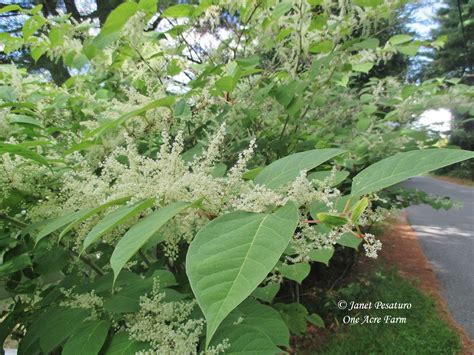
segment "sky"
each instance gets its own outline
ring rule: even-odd
[[[443,2],[430,0],[423,2],[426,4],[420,7],[415,13],[411,23],[407,26],[416,33],[416,37],[422,40],[430,38],[430,31],[437,27],[437,23],[433,21],[438,10],[443,6]],[[429,109],[422,113],[416,125],[425,127],[438,132],[445,132],[451,129],[452,114],[448,109],[443,108],[439,109]]]

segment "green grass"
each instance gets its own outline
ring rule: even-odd
[[[363,283],[354,283],[338,291],[335,300],[343,299],[347,301],[364,302],[395,302],[412,303],[412,308],[408,310],[387,310],[341,311],[333,304],[327,308],[332,307],[334,317],[341,325],[336,335],[330,336],[321,348],[312,350],[310,354],[452,354],[457,354],[461,348],[459,336],[440,317],[435,306],[435,301],[422,293],[411,283],[401,278],[394,272],[384,273],[378,272]],[[364,324],[342,325],[342,320],[345,315],[359,316],[362,320],[365,315],[382,317],[382,324]],[[388,315],[406,318],[406,324],[384,324],[383,317]]]

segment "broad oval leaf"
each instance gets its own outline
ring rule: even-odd
[[[309,275],[310,271],[310,265],[307,263],[296,263],[298,264],[286,265],[280,265],[279,270],[284,277],[291,280],[295,281],[301,284],[302,281]]]
[[[256,177],[254,181],[257,184],[264,185],[271,189],[277,188],[295,179],[299,175],[302,170],[310,170],[316,167],[330,159],[345,152],[344,150],[331,148],[329,149],[317,149],[293,154],[278,160],[265,167]]]
[[[395,35],[390,38],[389,41],[392,45],[397,45],[405,43],[410,41],[414,38],[412,36],[404,34],[397,34],[399,35]]]
[[[89,320],[82,323],[78,330],[74,333],[71,336],[65,344],[61,355],[93,355],[98,354],[106,339],[108,331],[110,327],[110,323],[106,321]]]
[[[112,254],[110,261],[111,266],[114,273],[114,282],[123,267],[156,232],[168,221],[182,211],[192,205],[192,203],[184,202],[176,202],[159,209],[137,223],[129,230],[117,244]]]
[[[373,68],[374,64],[375,63],[369,62],[363,62],[365,63],[354,64],[352,65],[352,69],[355,71],[360,72],[367,73]]]
[[[380,161],[366,168],[353,178],[351,195],[356,196],[372,193],[393,185],[410,178],[474,157],[474,152],[455,149],[427,149],[425,150],[419,150],[400,153]]]
[[[144,342],[140,342],[129,338],[128,333],[124,332],[119,332],[113,335],[112,339],[110,343],[105,352],[105,355],[134,355],[141,352],[146,352],[148,349],[148,344]]]
[[[117,35],[125,25],[131,16],[132,16],[136,13],[138,5],[133,2],[124,2],[118,6],[110,13],[105,22],[99,34],[94,38],[93,42],[94,46],[100,49],[104,48],[114,40],[116,39]]]
[[[312,261],[320,262],[326,264],[324,265],[328,266],[330,260],[334,254],[334,249],[335,248],[331,247],[329,248],[325,248],[317,249],[310,251],[309,255],[308,255]]]
[[[150,198],[143,201],[140,201],[132,205],[128,206],[124,206],[115,210],[102,219],[88,234],[84,240],[83,245],[83,251],[86,249],[99,238],[106,233],[110,231],[128,219],[136,215],[146,209],[152,206],[155,200],[154,198]]]
[[[330,186],[333,187],[338,185],[344,181],[349,175],[350,174],[349,172],[344,170],[342,171],[336,171],[334,174],[334,179],[329,179],[332,177],[333,173],[332,171],[328,170],[324,171],[317,171],[312,173],[308,175],[308,180],[314,180],[318,181],[323,182],[326,180],[331,182]]]
[[[184,4],[177,4],[179,5],[174,5],[169,7],[165,9],[161,15],[162,17],[169,18],[177,18],[188,17],[192,15],[194,11],[194,7],[192,5]]]
[[[306,315],[306,320],[312,324],[319,327],[323,328],[325,327],[324,320],[318,315],[313,313],[307,316]]]
[[[39,322],[38,326],[41,328],[39,336],[38,336],[41,349],[46,353],[48,353],[58,346],[67,338],[75,332],[76,330],[90,313],[86,310],[77,308],[56,307],[53,312],[51,311],[45,313],[46,322]]]
[[[241,212],[230,213],[217,218],[201,229],[191,243],[186,257],[186,271],[193,291],[207,321],[207,331],[206,344],[208,345],[218,327],[228,314],[252,293],[274,267],[290,241],[298,222],[298,211],[294,203],[289,203],[270,214],[260,214]]]
[[[353,234],[348,232],[341,235],[339,239],[337,240],[337,244],[347,247],[354,248],[352,249],[358,250],[358,248],[363,239],[357,237]]]
[[[280,289],[280,284],[276,282],[272,282],[267,285],[262,287],[259,287],[250,295],[256,298],[265,302],[271,303],[276,295]]]
[[[264,305],[252,300],[246,300],[240,305],[226,318],[217,332],[211,345],[215,345],[220,343],[226,339],[228,339],[230,346],[225,352],[225,354],[247,354],[270,355],[282,353],[281,349],[277,346],[289,347],[289,333],[288,328],[278,312],[272,308]]]

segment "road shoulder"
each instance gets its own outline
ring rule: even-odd
[[[418,281],[421,290],[435,299],[439,311],[441,315],[456,332],[460,335],[463,348],[463,354],[472,354],[474,350],[474,343],[470,338],[466,332],[456,321],[449,310],[447,303],[442,295],[441,288],[431,265],[424,254],[415,232],[408,222],[406,212],[403,212],[398,220],[394,220],[391,227],[387,227],[386,231],[382,237],[383,247],[381,254],[382,262],[387,264],[387,266],[396,266],[401,276],[407,279]]]

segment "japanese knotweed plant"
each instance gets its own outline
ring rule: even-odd
[[[350,194],[343,195],[334,187],[348,176],[336,170],[311,171],[346,152],[339,149],[316,149],[289,155],[257,170],[247,170],[246,165],[252,154],[253,146],[242,152],[235,165],[227,171],[217,171],[215,163],[224,134],[223,126],[204,152],[186,163],[182,156],[182,141],[179,134],[172,144],[165,133],[162,148],[155,159],[140,155],[130,139],[102,163],[100,173],[89,170],[79,155],[75,157],[80,168],[63,174],[63,189],[57,196],[24,213],[33,220],[29,226],[3,212],[6,249],[0,271],[7,290],[15,295],[5,310],[4,335],[13,332],[21,337],[19,353],[49,352],[58,349],[67,354],[82,349],[88,354],[104,351],[113,354],[126,348],[133,352],[150,351],[167,354],[256,352],[277,353],[289,348],[289,317],[292,305],[275,309],[270,305],[284,278],[300,283],[309,275],[311,262],[330,262],[336,243],[357,248],[361,241],[368,257],[375,257],[382,244],[371,234],[363,232],[363,225],[381,217],[369,208],[376,192],[413,176],[473,157],[474,153],[460,150],[432,149],[400,153],[368,167],[354,177]],[[299,313],[305,319],[318,323],[318,316]],[[183,266],[187,278],[179,271]],[[44,221],[45,214],[53,218]],[[189,285],[192,292],[184,292]]]
[[[34,61],[44,56],[53,61],[63,61],[72,75],[62,86],[10,64],[0,67],[0,142],[1,244],[2,317],[0,339],[10,336],[19,340],[19,353],[110,354],[157,353],[161,354],[278,353],[289,351],[289,335],[304,332],[307,320],[321,326],[322,320],[297,303],[272,303],[284,282],[303,283],[314,262],[328,265],[337,247],[360,249],[373,258],[382,246],[368,228],[392,211],[380,208],[383,190],[411,177],[473,157],[472,152],[450,149],[430,149],[438,143],[431,135],[406,126],[428,101],[451,101],[462,106],[473,90],[443,79],[407,86],[392,78],[370,78],[360,83],[375,65],[382,65],[397,53],[412,55],[421,45],[435,47],[441,43],[421,43],[406,35],[394,35],[382,45],[376,37],[379,23],[388,19],[400,1],[202,1],[199,5],[181,4],[162,9],[154,0],[126,1],[114,10],[99,31],[93,21],[78,24],[64,16],[45,18],[38,7],[27,11],[14,4],[1,11],[21,11],[27,18],[21,36],[1,34],[5,53],[28,49]]]

